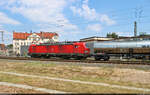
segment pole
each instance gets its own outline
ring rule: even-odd
[[[3,36],[4,32],[5,31],[0,31],[1,33],[2,39],[1,37],[2,41],[2,45],[4,42]]]
[[[137,35],[137,22],[135,20],[134,25],[134,37],[138,36]]]

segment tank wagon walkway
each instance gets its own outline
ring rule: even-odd
[[[89,82],[77,80],[73,80],[60,78],[49,77],[43,76],[30,75],[18,73],[10,72],[4,72],[0,71],[0,73],[5,74],[13,75],[18,76],[26,77],[39,78],[53,80],[62,81],[76,83],[84,84],[93,85],[102,86],[114,88],[123,89],[134,90],[139,91],[150,92],[150,89],[146,88],[140,88],[127,86],[115,85],[113,85],[105,83]],[[2,84],[1,82],[0,85]]]

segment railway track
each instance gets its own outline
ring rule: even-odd
[[[102,61],[88,60],[77,60],[69,59],[71,60],[63,59],[54,58],[52,59],[48,59],[36,58],[22,57],[0,57],[0,59],[4,59],[15,60],[24,60],[39,61],[50,61],[65,62],[73,62],[88,63],[99,63],[114,64],[125,64],[140,65],[150,65],[150,61],[124,61],[116,60],[106,61]]]

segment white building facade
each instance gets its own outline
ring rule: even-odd
[[[13,32],[13,51],[15,54],[19,54],[20,56],[21,50],[20,52],[21,46],[28,46],[32,44],[37,44],[51,42],[58,42],[58,34],[57,33],[47,32],[33,33],[21,33]]]

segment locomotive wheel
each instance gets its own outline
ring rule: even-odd
[[[31,55],[31,58],[34,58],[34,55]]]
[[[64,57],[64,59],[70,59],[70,57]]]
[[[50,56],[46,56],[45,58],[50,58]]]
[[[72,57],[66,56],[61,57],[64,59],[70,59]]]
[[[41,56],[41,59],[45,59],[46,57],[45,56]]]
[[[80,57],[76,57],[75,60],[80,60],[81,58]]]
[[[83,57],[82,60],[84,60],[88,57]]]
[[[74,59],[76,60],[84,60],[88,57],[86,57],[79,56]]]

